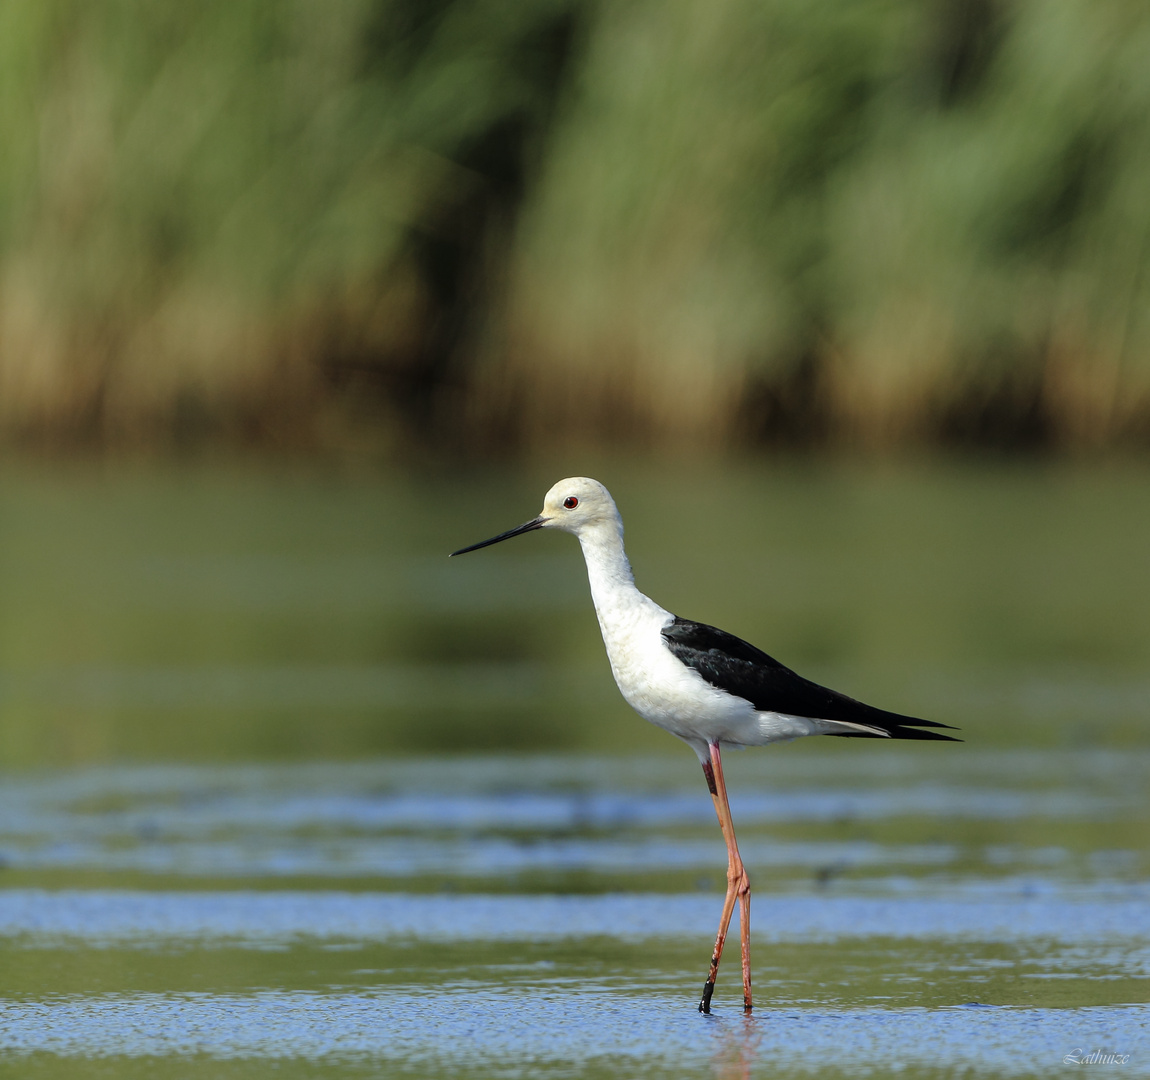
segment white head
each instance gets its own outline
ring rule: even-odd
[[[563,479],[552,487],[545,496],[543,508],[539,516],[509,531],[452,553],[456,555],[482,548],[529,531],[542,528],[558,528],[579,536],[597,528],[606,527],[621,531],[621,521],[615,503],[607,489],[596,480],[584,476]]]
[[[596,525],[618,524],[620,519],[616,504],[606,487],[596,480],[585,477],[572,477],[560,481],[547,492],[540,517],[544,519],[541,527],[557,528],[578,535],[583,531]]]

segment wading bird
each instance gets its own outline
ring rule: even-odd
[[[809,735],[960,741],[932,730],[951,726],[880,710],[807,680],[748,643],[717,628],[674,616],[638,590],[624,549],[622,519],[608,490],[596,480],[578,476],[560,481],[547,492],[541,514],[518,527],[452,553],[458,556],[540,528],[557,528],[577,536],[585,558],[592,597],[613,674],[623,697],[641,717],[684,740],[698,754],[728,851],[727,891],[699,1011],[709,1013],[717,972],[735,903],[739,902],[744,1011],[752,1011],[749,941],[750,885],[737,846],[721,761],[721,748],[757,746]]]

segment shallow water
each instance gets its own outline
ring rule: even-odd
[[[753,884],[754,1017],[743,1018],[736,955],[721,970],[712,1018],[695,1011],[721,901],[726,854],[692,753],[630,715],[611,686],[574,547],[553,536],[451,562],[431,556],[528,518],[546,482],[481,476],[464,485],[249,473],[11,473],[0,477],[0,646],[0,1075],[18,1077],[631,1076],[1150,1075],[1150,667],[1150,574],[1143,550],[1150,519],[1138,471],[977,470],[940,467],[883,474],[756,474],[747,467],[705,487],[703,512],[654,534],[679,490],[668,476],[637,471],[619,485],[641,584],[683,613],[730,626],[816,676],[880,703],[963,726],[963,745],[814,740],[727,757],[733,811]],[[1125,1063],[1081,1063],[1093,1053],[1129,1056]]]
[[[1133,1055],[1126,1073],[1150,1072],[1150,886],[1145,839],[1150,809],[1146,751],[1026,751],[873,746],[858,756],[797,746],[733,759],[729,769],[742,847],[756,887],[752,914],[757,1014],[743,1021],[736,958],[721,973],[712,1019],[694,1011],[720,900],[724,849],[692,757],[500,756],[264,766],[127,766],[43,770],[9,778],[0,807],[0,846],[8,887],[0,891],[0,950],[5,990],[0,1037],[12,1075],[70,1076],[78,1061],[128,1077],[177,1063],[187,1076],[239,1075],[274,1062],[311,1076],[378,1070],[405,1075],[673,1075],[886,1074],[895,1062],[922,1076],[974,1069],[997,1075],[1047,1075],[1077,1048]]]

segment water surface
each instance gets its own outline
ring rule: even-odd
[[[1150,582],[1146,474],[1134,468],[928,466],[865,471],[742,465],[706,475],[636,466],[603,476],[621,502],[639,582],[670,608],[738,631],[805,672],[879,704],[961,726],[966,744],[893,744],[825,739],[728,756],[733,811],[753,884],[754,1018],[741,1016],[737,961],[722,968],[712,1018],[695,1012],[724,885],[725,851],[694,755],[629,713],[612,686],[571,538],[539,534],[449,563],[445,552],[529,518],[554,475],[480,475],[442,480],[242,469],[10,469],[0,476],[0,755],[0,1076],[889,1076],[1150,1074],[1150,729]],[[1098,1051],[1130,1057],[1122,1066],[1063,1062]]]

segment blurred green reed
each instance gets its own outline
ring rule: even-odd
[[[10,430],[62,427],[130,437],[227,413],[263,418],[314,404],[315,365],[350,340],[351,350],[384,360],[407,350],[422,306],[403,241],[433,223],[437,206],[473,182],[458,159],[467,144],[506,116],[534,108],[533,89],[517,58],[536,28],[561,9],[551,2],[243,2],[213,0],[193,5],[135,0],[6,4],[0,14],[4,78],[0,116],[0,260],[0,411]]]
[[[398,449],[423,436],[470,447],[617,435],[658,444],[825,440],[883,444],[930,439],[1086,446],[1145,440],[1150,427],[1150,203],[1145,196],[1150,150],[1150,10],[1129,0],[851,0],[625,0],[361,0],[176,4],[159,0],[15,0],[0,11],[0,432],[15,438],[152,444],[219,433],[253,442],[356,443]]]

